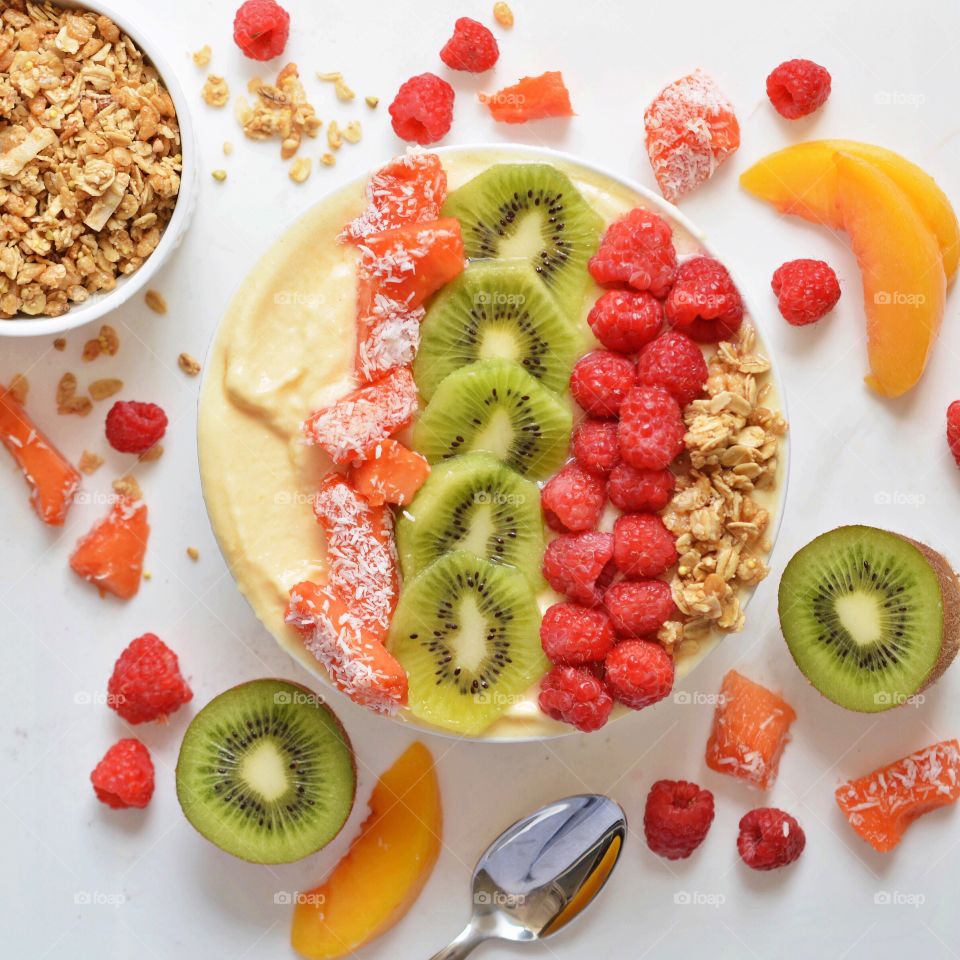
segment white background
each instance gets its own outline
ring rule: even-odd
[[[922,705],[874,717],[848,714],[818,697],[794,668],[779,633],[775,607],[777,576],[790,555],[813,535],[842,523],[867,522],[908,533],[960,558],[957,517],[960,475],[944,449],[944,409],[960,393],[958,300],[951,296],[943,335],[921,385],[902,401],[881,401],[867,392],[860,279],[843,239],[773,213],[738,190],[736,175],[757,157],[796,140],[833,135],[885,144],[922,163],[955,199],[960,199],[960,131],[955,60],[960,14],[954,2],[671,3],[515,0],[516,28],[501,38],[502,59],[491,78],[456,77],[457,119],[447,143],[513,139],[558,147],[654,186],[642,143],[642,110],[661,86],[699,65],[713,75],[738,106],[743,148],[714,181],[682,204],[744,281],[784,373],[792,421],[793,467],[786,521],[774,554],[774,572],[756,594],[743,635],[730,637],[684,685],[695,703],[666,702],[591,736],[505,747],[429,739],[438,761],[446,815],[443,855],[421,899],[398,926],[359,957],[425,958],[458,932],[468,912],[471,867],[489,839],[516,818],[552,798],[586,790],[608,792],[624,806],[634,829],[610,886],[582,921],[543,946],[481,946],[485,957],[733,957],[944,958],[960,956],[956,908],[958,816],[942,810],[918,822],[894,854],[877,855],[848,828],[832,800],[835,784],[934,741],[960,734],[959,666]],[[331,189],[398,150],[384,110],[401,80],[427,69],[446,74],[436,55],[458,14],[489,21],[491,2],[326,3],[286,0],[295,24],[287,54],[300,65],[321,118],[362,119],[365,139],[299,187],[287,180],[276,143],[246,143],[229,109],[212,112],[198,98],[203,76],[186,55],[208,41],[235,94],[257,70],[231,43],[232,2],[124,0],[124,9],[162,42],[191,99],[201,138],[201,195],[192,231],[155,283],[171,306],[164,318],[133,302],[111,317],[123,340],[118,357],[81,365],[82,330],[72,333],[66,353],[53,352],[52,339],[0,342],[0,381],[22,371],[32,382],[29,409],[72,459],[86,447],[105,453],[102,404],[85,420],[55,416],[54,384],[66,369],[82,378],[122,377],[127,398],[160,402],[172,418],[163,459],[139,471],[154,526],[146,565],[154,576],[128,605],[102,599],[67,570],[67,554],[104,508],[78,504],[61,534],[43,528],[27,507],[24,483],[5,454],[0,459],[0,716],[0,810],[3,840],[0,901],[5,955],[27,958],[288,958],[289,907],[274,905],[274,893],[312,886],[338,860],[363,817],[372,780],[411,740],[407,731],[336,701],[357,749],[362,782],[353,819],[336,843],[308,861],[277,869],[245,864],[224,855],[193,832],[177,808],[172,772],[182,731],[196,709],[233,683],[270,674],[311,682],[272,642],[237,593],[209,531],[198,482],[194,434],[198,383],[176,369],[178,352],[202,355],[234,286],[284,224]],[[713,708],[704,702],[731,665],[785,693],[800,715],[776,785],[767,797],[705,769],[702,755]],[[196,697],[168,723],[130,729],[100,703],[115,658],[130,639],[150,629],[178,651]],[[686,862],[668,865],[649,854],[641,834],[646,789],[659,777],[695,779],[715,792],[718,816],[702,849]],[[783,259],[825,256],[841,276],[844,294],[836,313],[813,328],[791,329],[778,316],[768,282]],[[493,125],[471,93],[562,67],[578,117],[512,129]],[[158,767],[157,793],[147,811],[112,812],[94,800],[88,773],[113,740],[132,733],[147,741]],[[769,803],[795,813],[807,833],[808,848],[796,865],[773,875],[751,873],[737,860],[736,823],[749,808]],[[817,117],[792,124],[777,117],[764,97],[764,78],[777,62],[797,55],[816,59],[832,71],[834,95]],[[342,70],[359,98],[344,108],[313,71]],[[130,460],[113,453],[85,490],[104,493]],[[222,186],[208,176],[218,166],[230,172]],[[383,100],[374,114],[362,102],[367,93]],[[185,557],[188,544],[200,548],[199,564]],[[220,153],[227,138],[237,145],[230,159]]]

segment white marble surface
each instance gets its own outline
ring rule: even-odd
[[[895,958],[909,951],[944,960],[960,954],[955,902],[960,821],[949,809],[920,820],[895,854],[877,855],[848,829],[832,800],[836,783],[937,739],[960,734],[959,672],[947,676],[922,705],[877,717],[850,715],[820,699],[794,668],[779,634],[775,607],[776,577],[791,553],[814,534],[841,523],[867,522],[906,532],[960,558],[956,519],[960,480],[943,441],[943,410],[957,395],[958,301],[952,296],[941,342],[921,385],[901,402],[881,402],[864,389],[865,356],[859,272],[844,242],[823,230],[780,218],[739,191],[735,176],[755,158],[795,140],[834,135],[879,142],[923,163],[953,197],[960,197],[960,116],[956,104],[955,48],[960,12],[951,2],[685,3],[663,12],[639,3],[515,0],[516,28],[502,37],[502,57],[492,80],[457,79],[458,112],[450,143],[512,139],[558,147],[654,185],[642,146],[642,109],[659,87],[697,65],[711,72],[736,103],[743,127],[742,150],[712,183],[682,204],[744,279],[783,368],[793,426],[793,467],[786,521],[773,558],[775,572],[756,594],[745,633],[726,641],[684,685],[692,703],[666,702],[594,736],[500,747],[429,739],[439,763],[446,813],[443,855],[420,901],[398,927],[358,957],[426,957],[456,933],[469,910],[469,872],[487,841],[512,820],[548,799],[585,790],[608,792],[625,806],[634,830],[612,883],[583,921],[544,946],[481,948],[488,957],[658,956]],[[175,366],[181,350],[201,356],[233,287],[283,225],[330,189],[397,150],[384,110],[400,80],[431,68],[456,14],[489,19],[489,3],[324,4],[287,0],[295,25],[287,54],[300,65],[321,117],[363,120],[365,139],[298,188],[287,179],[275,145],[244,142],[230,110],[211,112],[198,99],[202,76],[186,55],[207,41],[235,93],[256,70],[231,45],[232,2],[125,0],[124,8],[159,37],[193,99],[201,140],[201,196],[193,228],[156,283],[171,305],[164,318],[133,302],[111,317],[123,340],[118,357],[80,365],[81,330],[62,354],[45,341],[0,340],[0,381],[24,371],[32,383],[30,409],[69,456],[104,447],[99,411],[83,422],[54,415],[53,388],[62,372],[123,378],[127,397],[160,401],[172,418],[165,456],[140,472],[154,527],[147,561],[153,577],[129,605],[101,600],[67,570],[68,551],[103,508],[95,502],[128,461],[113,453],[59,535],[44,529],[26,508],[24,483],[7,458],[0,459],[0,629],[5,659],[0,675],[0,810],[4,821],[0,903],[5,954],[24,958],[288,958],[289,909],[273,897],[317,882],[342,853],[362,816],[372,780],[411,739],[406,731],[341,702],[338,708],[359,752],[360,799],[346,832],[327,851],[294,866],[268,868],[239,863],[201,840],[179,814],[171,777],[180,736],[194,709],[231,684],[263,675],[305,676],[273,643],[240,599],[209,532],[198,483],[194,435],[197,385]],[[95,801],[86,778],[107,745],[129,731],[98,699],[121,647],[151,629],[178,650],[197,697],[165,727],[137,728],[158,763],[158,791],[146,812],[113,813]],[[785,692],[800,716],[777,783],[767,799],[705,769],[702,756],[713,708],[705,701],[731,665]],[[704,847],[688,862],[668,865],[649,854],[640,828],[645,791],[657,777],[696,779],[716,793],[718,816]],[[494,127],[470,92],[558,66],[564,70],[578,114],[576,120],[511,129]],[[776,312],[768,281],[777,264],[798,256],[825,256],[839,272],[845,294],[834,315],[813,329],[789,329]],[[734,844],[739,816],[761,802],[782,806],[799,817],[809,844],[797,866],[775,875],[752,874],[738,862]],[[764,97],[764,77],[777,62],[798,55],[827,64],[835,79],[832,99],[818,116],[792,125],[776,116]],[[353,107],[341,108],[313,71],[342,70],[359,95]],[[374,114],[361,101],[368,92],[383,100]],[[230,171],[225,185],[209,179],[216,166]],[[185,557],[188,544],[200,548],[199,564]],[[222,157],[223,140],[237,144],[233,157]]]

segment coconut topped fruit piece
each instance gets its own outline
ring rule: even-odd
[[[878,712],[903,704],[936,681],[955,658],[960,644],[960,585],[947,559],[927,546],[894,533],[867,526],[847,526],[825,533],[800,550],[788,563],[779,587],[779,615],[784,638],[798,666],[820,693],[843,707],[864,712]]]

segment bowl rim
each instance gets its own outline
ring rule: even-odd
[[[180,243],[193,213],[197,173],[197,144],[189,105],[176,73],[153,39],[144,39],[147,33],[132,22],[126,14],[100,2],[89,3],[78,0],[51,0],[53,5],[66,9],[78,9],[109,17],[136,44],[158,73],[173,101],[180,129],[182,165],[180,188],[171,218],[164,230],[158,245],[139,268],[131,274],[118,278],[116,287],[109,292],[93,294],[87,301],[72,306],[60,317],[18,317],[0,321],[0,337],[31,337],[61,334],[93,322],[112,312],[137,294],[159,270]]]
[[[704,251],[716,257],[727,267],[744,301],[746,312],[759,336],[771,365],[769,373],[777,393],[778,407],[788,424],[789,417],[785,387],[776,353],[760,326],[754,304],[729,261],[707,239],[706,233],[674,205],[649,188],[627,176],[616,173],[602,165],[568,152],[545,146],[505,142],[482,141],[477,143],[449,145],[425,149],[429,152],[444,155],[475,152],[488,152],[515,155],[527,154],[540,159],[556,160],[609,180],[642,198],[644,202],[687,230]],[[459,742],[486,744],[525,744],[586,735],[572,727],[545,734],[522,736],[467,736],[423,723],[415,718],[397,714],[382,717],[401,728]],[[239,593],[270,639],[325,688],[342,696],[319,664],[315,667],[304,657],[297,656],[280,643],[269,628],[261,621],[254,606],[237,584],[206,502],[206,492],[201,471],[201,491],[211,531]],[[789,431],[782,437],[780,483],[776,504],[776,515],[770,531],[770,561],[779,539],[787,501],[791,462],[791,439]],[[311,210],[334,194],[366,181],[382,164],[363,169],[359,175],[331,188],[273,232],[261,252],[261,257],[270,249]],[[206,390],[210,355],[214,348],[225,316],[246,278],[246,273],[237,282],[209,338],[197,396],[197,453],[200,461],[200,410]],[[716,638],[685,675],[681,683],[719,647],[728,634],[719,632]],[[760,584],[750,587],[741,608],[746,611]],[[628,711],[611,718],[611,723],[624,720],[634,712]]]

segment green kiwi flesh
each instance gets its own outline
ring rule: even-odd
[[[309,689],[284,680],[262,679],[238,685],[217,696],[193,718],[183,739],[176,770],[177,797],[187,819],[203,836],[228,853],[254,863],[284,863],[298,860],[324,847],[339,833],[353,806],[356,784],[354,757],[350,741],[333,712]]]
[[[464,550],[446,554],[405,584],[391,624],[388,648],[408,673],[410,710],[417,718],[436,726],[472,737],[482,732],[513,704],[522,700],[529,689],[549,668],[539,640],[540,617],[535,595],[525,578],[507,566],[494,564]]]
[[[603,224],[601,218],[587,203],[568,177],[553,165],[542,163],[495,164],[450,194],[444,204],[443,215],[460,219],[467,256],[472,260],[526,258],[567,316],[579,317],[588,281],[587,262],[597,249]]]
[[[569,405],[539,383],[518,365],[509,361],[490,359],[476,362],[450,374],[441,382],[413,428],[413,446],[434,464],[468,452],[485,451],[494,455],[523,476],[541,478],[554,472],[566,458],[572,418]]]
[[[421,342],[413,370],[420,393],[426,401],[431,398],[437,386],[447,375],[474,361],[499,357],[516,362],[546,387],[558,393],[565,391],[574,361],[581,351],[580,339],[573,324],[561,312],[527,263],[520,261],[474,263],[439,293],[431,305],[421,326]]]
[[[399,516],[396,525],[396,539],[405,580],[409,580],[443,554],[457,550],[468,550],[481,558],[518,568],[536,589],[540,586],[540,567],[544,546],[539,490],[535,483],[521,477],[488,453],[478,452],[454,457],[436,466],[420,491]]]
[[[821,535],[799,551],[789,562],[780,581],[778,607],[783,636],[800,670],[820,693],[840,706],[863,712],[878,712],[903,704],[937,679],[956,655],[960,622],[960,592],[956,576],[944,558],[927,547],[893,533],[866,526],[846,526]]]

